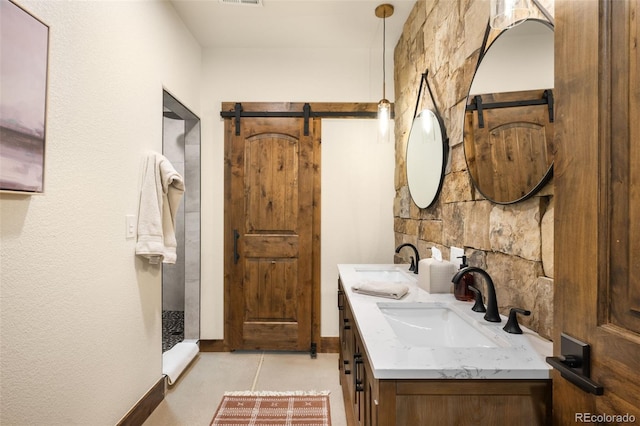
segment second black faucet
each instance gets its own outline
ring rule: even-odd
[[[395,253],[399,253],[402,248],[406,246],[407,246],[413,249],[415,257],[415,261],[412,256],[412,258],[411,265],[409,269],[409,270],[415,272],[413,273],[418,274],[418,264],[420,260],[419,254],[417,249],[413,244],[409,243],[404,243],[400,245],[395,249]]]

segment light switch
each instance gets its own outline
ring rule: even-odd
[[[125,235],[127,239],[136,237],[136,216],[134,215],[127,215],[125,216],[126,220],[126,231]]]

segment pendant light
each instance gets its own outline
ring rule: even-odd
[[[383,94],[382,98],[378,104],[379,135],[382,140],[386,140],[389,133],[389,127],[391,104],[386,98],[386,69],[385,65],[386,49],[386,18],[392,16],[395,8],[390,4],[382,4],[376,7],[375,12],[376,17],[383,19],[383,40],[382,57],[383,79]]]
[[[530,16],[532,8],[530,0],[490,0],[490,20],[489,22],[492,29],[505,30],[521,23]]]

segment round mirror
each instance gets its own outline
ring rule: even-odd
[[[545,21],[532,19],[500,33],[486,51],[474,76],[467,100],[464,128],[464,150],[469,173],[476,188],[487,199],[500,204],[510,204],[529,198],[545,185],[552,176],[554,128],[553,88],[554,80],[554,37],[552,25]]]
[[[448,152],[448,141],[444,127],[440,119],[433,111],[425,109],[415,117],[411,128],[406,151],[406,169],[408,185],[411,197],[418,207],[423,208],[431,206],[437,198],[441,189],[444,175]]]

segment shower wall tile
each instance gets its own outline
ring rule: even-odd
[[[200,127],[200,120],[185,120],[185,146],[193,145],[200,146],[200,134],[201,136]],[[198,156],[198,162],[201,160]]]
[[[184,283],[184,267],[181,268],[179,264],[173,265],[167,264],[163,264],[163,277],[162,279],[163,283],[162,287],[163,301],[162,299],[163,310],[174,311],[180,311],[184,310],[185,304],[184,284],[180,285],[180,282]]]
[[[185,162],[187,166],[184,176],[186,185],[185,198],[186,212],[200,212],[200,198],[201,194],[200,185],[200,147],[198,146],[189,145],[185,147]]]
[[[178,211],[176,221],[176,240],[178,244],[177,252],[178,256],[176,265],[163,265],[163,310],[184,311],[185,323],[185,339],[199,339],[200,303],[200,215],[201,178],[200,125],[198,120],[173,120],[164,118],[164,124],[163,153],[185,180],[185,193]]]
[[[186,280],[185,285],[185,305],[189,308],[185,310],[185,324],[184,322],[185,339],[199,339],[200,333],[200,280],[199,279]]]
[[[163,155],[168,158],[172,162],[184,162],[185,130],[184,120],[180,120],[170,119],[165,117],[163,120]]]
[[[199,279],[200,275],[200,212],[186,213],[185,241],[185,279]]]

